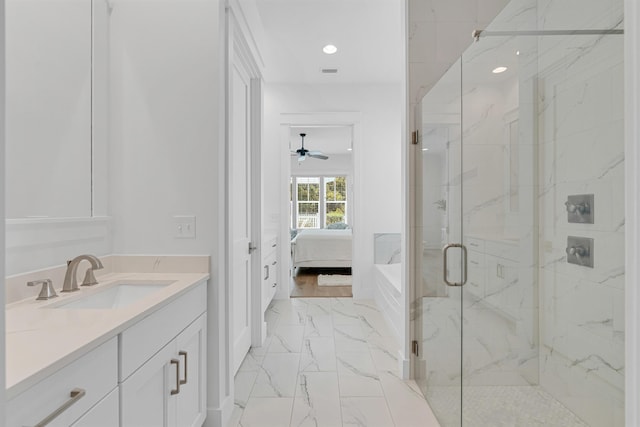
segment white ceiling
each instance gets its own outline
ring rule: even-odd
[[[289,142],[291,152],[300,148],[301,140],[300,133],[307,133],[304,140],[306,149],[313,151],[320,151],[326,154],[350,154],[349,148],[352,146],[352,126],[309,126],[301,127],[296,126],[290,128],[290,135]]]
[[[293,83],[381,83],[400,82],[402,74],[402,54],[404,39],[401,29],[401,0],[255,0],[264,31],[262,43],[265,63],[265,81],[272,83],[280,82]],[[322,49],[327,44],[333,44],[338,47],[338,52],[332,55],[323,54]],[[321,68],[338,68],[338,74],[321,74]]]

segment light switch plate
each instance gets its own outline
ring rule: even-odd
[[[174,216],[174,237],[176,238],[195,239],[196,235],[196,217],[193,215],[184,215],[180,216]]]

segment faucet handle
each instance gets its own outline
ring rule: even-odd
[[[98,282],[93,273],[94,269],[90,267],[86,271],[84,279],[81,285],[82,286],[90,286],[98,284]]]
[[[27,286],[35,286],[42,283],[42,287],[40,293],[36,299],[39,300],[47,300],[58,296],[53,287],[52,280],[50,279],[46,279],[42,280],[38,280],[32,281],[27,282]]]

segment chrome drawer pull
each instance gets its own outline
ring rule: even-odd
[[[179,360],[175,359],[171,359],[170,363],[176,365],[176,388],[175,390],[171,390],[170,393],[171,395],[175,395],[180,393],[180,382],[179,377],[180,377],[179,373],[180,369],[180,364]]]
[[[63,404],[52,413],[40,422],[33,427],[43,427],[47,425],[67,409],[74,404],[83,397],[85,396],[86,390],[79,388],[74,388],[70,393],[70,399]]]
[[[184,356],[184,380],[181,380],[179,381],[180,385],[184,385],[187,384],[187,362],[188,364],[187,360],[188,356],[186,351],[179,351],[179,355],[182,356]]]

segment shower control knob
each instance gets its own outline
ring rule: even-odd
[[[567,248],[566,251],[568,255],[573,255],[579,258],[588,255],[588,251],[583,247],[581,246],[574,246]]]
[[[589,212],[589,205],[585,203],[575,204],[569,202],[565,202],[565,204],[567,212],[572,213],[577,213],[581,215]]]

